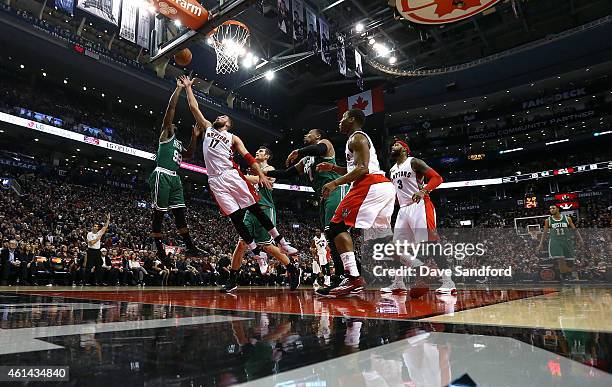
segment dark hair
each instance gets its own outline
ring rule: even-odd
[[[260,146],[259,149],[260,150],[264,150],[267,155],[269,156],[269,160],[272,160],[273,156],[272,152],[271,151],[268,147],[264,146]]]
[[[316,129],[310,129],[316,132],[315,133],[321,137],[321,139],[327,138],[326,137],[326,132],[322,129],[314,128]]]
[[[357,124],[361,126],[364,125],[365,121],[365,114],[363,110],[359,109],[351,109],[347,111],[347,117],[349,118],[353,118]]]

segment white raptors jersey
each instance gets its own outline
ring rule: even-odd
[[[321,237],[316,236],[313,238],[317,251],[317,255],[320,256],[326,256],[327,250],[326,251],[327,245],[327,241],[324,234],[322,234]]]
[[[424,186],[423,181],[423,176],[421,176],[414,171],[411,166],[412,157],[408,157],[401,165],[394,164],[390,171],[390,177],[394,184],[396,189],[396,194],[400,207],[407,206],[413,204],[412,196]]]
[[[205,132],[203,142],[203,155],[207,170],[207,174],[210,176],[217,176],[230,169],[234,169],[232,144],[233,140],[233,135],[227,131],[220,131],[210,126]]]
[[[379,162],[378,160],[376,151],[372,142],[368,135],[362,131],[356,131],[348,138],[346,145],[345,150],[347,165],[347,172],[349,173],[355,168],[354,157],[352,152],[349,148],[349,143],[352,138],[358,133],[362,134],[367,138],[369,145],[369,155],[370,153],[368,168],[370,174],[386,174],[380,168]]]

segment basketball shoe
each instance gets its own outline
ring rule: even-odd
[[[450,276],[442,276],[441,280],[442,282],[441,286],[437,289],[435,291],[436,294],[448,294],[453,295],[457,293],[456,285],[455,284],[452,280]]]

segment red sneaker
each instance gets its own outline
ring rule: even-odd
[[[360,276],[358,277],[348,277],[343,280],[338,286],[330,290],[327,296],[331,298],[336,298],[348,296],[354,294],[358,294],[363,291],[365,283],[364,279]]]

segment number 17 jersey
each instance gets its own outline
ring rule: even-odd
[[[212,127],[206,129],[203,141],[203,155],[207,170],[207,174],[212,177],[221,175],[224,172],[228,170],[234,169],[232,142],[233,142],[233,135],[226,130],[220,131]]]
[[[408,157],[401,165],[394,164],[390,171],[390,177],[394,184],[396,189],[396,194],[400,207],[407,206],[413,204],[412,196],[424,186],[422,175],[416,173],[411,166],[412,157]]]

